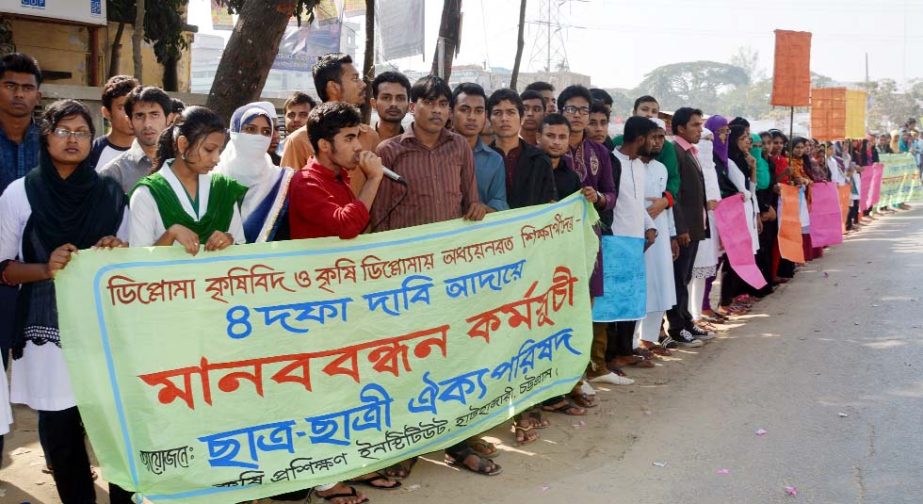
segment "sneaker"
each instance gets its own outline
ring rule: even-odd
[[[715,332],[705,330],[693,324],[691,328],[688,330],[694,338],[704,341],[712,340],[715,336]]]
[[[686,329],[684,329],[671,338],[676,342],[676,345],[686,348],[698,348],[704,346],[704,342],[694,336],[691,332]]]
[[[595,383],[605,383],[615,385],[630,385],[635,383],[635,380],[622,376],[620,376],[610,371],[609,373],[592,378],[588,381]]]
[[[674,349],[678,348],[678,343],[668,334],[661,339],[660,344],[663,348],[670,349]]]

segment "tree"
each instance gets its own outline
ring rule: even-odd
[[[144,26],[145,0],[136,0],[136,11],[132,41],[133,45],[133,63],[134,73],[137,79],[141,79],[143,74],[142,69],[142,58],[141,47],[144,31]]]
[[[684,106],[693,106],[706,110],[715,110],[719,95],[739,87],[744,87],[750,85],[750,79],[745,70],[733,65],[709,61],[697,61],[671,64],[659,67],[648,73],[635,91],[636,95],[650,94],[658,98],[663,110],[672,110]]]
[[[765,78],[765,73],[759,67],[759,52],[748,46],[738,47],[737,52],[731,57],[729,63],[744,70],[751,81],[761,80]]]
[[[921,114],[921,108],[913,94],[913,86],[908,94],[898,92],[897,83],[892,79],[885,79],[869,83],[870,108],[867,119],[868,126],[872,131],[887,132],[899,127],[906,122],[908,118],[919,118]]]
[[[454,58],[457,54],[460,40],[461,18],[461,0],[444,0],[443,11],[441,20],[438,40],[442,43],[442,58],[440,58],[440,45],[438,42],[433,60],[432,71],[432,75],[439,75],[448,82],[450,77]],[[442,68],[439,67],[441,62]]]
[[[231,11],[238,13],[238,20],[222,56],[206,105],[227,121],[237,106],[258,99],[270,71],[287,24],[294,14],[300,22],[303,14],[307,13],[307,21],[311,23],[313,10],[320,0],[302,0],[281,3],[276,0],[218,0]]]
[[[770,97],[772,90],[772,79],[764,79],[747,86],[740,86],[720,96],[717,112],[728,117],[737,117],[762,118],[772,110],[770,103]]]
[[[152,45],[157,61],[164,66],[164,88],[169,91],[176,91],[176,64],[183,49],[188,48],[188,43],[183,33],[185,26],[184,13],[189,0],[158,0],[144,2],[143,11],[143,40]],[[108,71],[109,78],[119,73],[122,46],[121,41],[126,24],[136,24],[136,0],[107,0],[107,16],[109,21],[118,23],[117,29],[110,52],[110,65]],[[136,77],[141,78],[140,74]]]
[[[518,30],[517,45],[517,49],[510,81],[510,88],[516,90],[517,90],[517,83],[520,70],[522,56],[525,42],[524,39],[525,15],[527,6],[527,0],[521,0]]]
[[[372,96],[372,88],[371,84],[375,76],[375,52],[374,48],[375,32],[375,12],[376,4],[375,0],[366,0],[365,27],[365,44],[363,70],[363,74],[367,84],[365,92],[366,99],[361,107],[362,119],[364,123],[370,123],[371,115],[371,110],[370,99]]]

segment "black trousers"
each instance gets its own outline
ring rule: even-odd
[[[676,305],[667,312],[667,318],[669,322],[671,334],[676,334],[683,329],[690,329],[693,324],[693,319],[688,309],[688,285],[691,280],[699,244],[699,241],[692,241],[686,247],[680,246],[679,256],[673,264],[674,268],[674,278],[676,293]]]
[[[846,227],[847,231],[853,229],[858,220],[859,210],[859,201],[857,200],[852,202],[847,215]]]
[[[778,221],[767,221],[763,223],[763,232],[759,236],[760,249],[757,254],[756,261],[758,267],[767,283],[765,287],[755,292],[757,296],[763,297],[772,293],[773,271],[773,251],[777,245],[778,225]]]
[[[606,352],[606,360],[611,361],[617,357],[632,356],[634,352],[633,343],[636,321],[625,321],[607,324],[607,334],[608,340]]]
[[[38,411],[38,427],[40,436],[44,439],[47,461],[52,468],[53,476],[62,504],[96,504],[96,498],[89,458],[85,443],[85,432],[77,406],[59,411]],[[109,484],[110,500],[111,504],[131,504],[131,493],[122,489],[116,485]]]
[[[731,305],[736,297],[744,293],[748,284],[745,283],[733,269],[727,260],[723,266],[720,294],[720,306],[724,307]]]

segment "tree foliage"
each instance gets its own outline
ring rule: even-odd
[[[919,118],[921,114],[921,108],[914,95],[915,92],[923,91],[923,86],[915,90],[915,86],[911,86],[909,92],[899,92],[897,84],[893,79],[883,79],[876,82],[869,83],[868,89],[870,101],[870,106],[868,116],[868,126],[871,131],[880,132],[887,132],[899,127],[906,122],[908,118]]]
[[[145,2],[144,33],[144,41],[152,45],[157,61],[162,64],[172,59],[177,59],[183,50],[188,47],[188,43],[183,34],[185,23],[183,15],[189,0],[157,0]],[[128,24],[133,24],[135,18],[136,4],[135,0],[107,0],[107,16],[109,21]]]
[[[684,106],[694,106],[701,109],[715,110],[719,102],[720,95],[750,84],[750,78],[744,69],[730,64],[708,61],[696,61],[670,64],[659,67],[647,74],[636,90],[638,95],[651,94],[659,99],[663,110],[672,110]]]
[[[278,2],[277,10],[282,11],[293,12],[293,16],[298,20],[299,27],[303,20],[309,24],[313,22],[314,16],[313,8],[319,3],[317,0],[302,0],[292,1],[282,0]],[[217,0],[218,4],[227,8],[229,13],[234,14],[239,14],[247,0]]]

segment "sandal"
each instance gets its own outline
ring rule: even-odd
[[[398,480],[403,479],[409,476],[411,471],[418,459],[418,457],[413,457],[392,465],[379,472],[384,475],[384,476],[393,480]]]
[[[318,491],[314,491],[313,494],[322,499],[329,502],[337,499],[353,497],[357,497],[358,493],[356,489],[351,486],[347,486],[350,492],[344,493],[336,493],[328,495],[320,495]],[[363,503],[369,502],[368,497],[363,497],[363,500],[358,502]]]
[[[469,447],[459,453],[457,457],[446,454],[445,460],[448,465],[473,472],[477,474],[488,476],[495,476],[502,473],[502,467],[491,460],[480,456]],[[476,469],[463,462],[472,456],[476,456],[478,460]]]
[[[648,351],[652,354],[656,356],[671,356],[672,352],[668,349],[660,345],[656,344],[652,344],[652,346],[643,348]]]
[[[530,425],[524,425],[514,421],[511,430],[514,435],[517,446],[523,446],[531,443],[539,439],[539,434],[533,431],[536,429]]]
[[[550,426],[551,422],[543,415],[542,410],[537,407],[533,407],[527,411],[523,416],[531,427],[538,430],[544,429]]]
[[[492,459],[498,456],[499,452],[497,448],[494,444],[487,441],[482,438],[476,436],[466,440],[465,443],[479,456]]]
[[[542,405],[542,411],[561,413],[571,416],[583,416],[587,413],[586,409],[575,404],[567,398],[563,398],[551,405]]]
[[[402,485],[400,481],[394,480],[384,475],[380,472],[368,473],[364,478],[348,480],[344,483],[367,486],[379,490],[394,490],[399,489]],[[391,485],[383,484],[380,483],[376,484],[376,482],[382,482],[391,483]]]
[[[577,406],[588,409],[589,408],[593,408],[598,406],[598,400],[595,395],[591,395],[581,392],[575,392],[570,393],[569,397]]]

